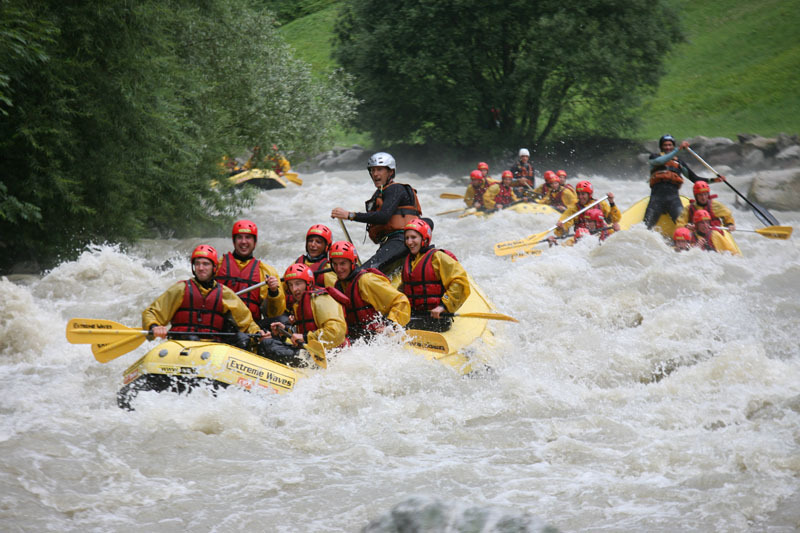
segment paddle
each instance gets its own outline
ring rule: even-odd
[[[734,232],[747,232],[756,233],[768,238],[785,240],[791,237],[793,230],[793,226],[768,226],[768,227],[757,229],[745,229],[737,227],[735,228]]]
[[[749,204],[757,218],[766,226],[779,226],[780,224],[778,220],[765,208],[749,200],[746,196],[742,194],[726,180],[723,182],[729,187],[748,204]],[[688,147],[685,149],[690,153],[711,172],[720,177],[721,175],[694,151]]]
[[[435,352],[439,354],[436,359],[449,355],[450,351],[449,345],[445,337],[440,333],[425,330],[407,329],[406,333],[410,339],[405,343],[410,346],[429,351]]]
[[[441,193],[439,198],[446,199],[464,199],[464,195],[453,193]]]
[[[540,241],[552,231],[559,227],[555,225],[541,233],[531,235],[523,239],[519,239],[514,241],[507,241],[495,244],[494,250],[496,255],[501,256],[514,254],[523,249],[532,246]],[[563,220],[561,222],[566,222],[578,216],[593,207],[606,200],[609,197],[606,195]]]
[[[347,229],[343,219],[340,218],[339,221],[346,238],[349,243],[353,244],[355,250],[355,245],[352,240]],[[361,266],[361,262],[360,257],[357,253],[357,250],[356,252],[357,262],[357,266]]]
[[[303,186],[303,180],[299,177],[297,173],[291,172],[286,172],[282,175],[287,178],[287,180],[299,186]]]
[[[238,297],[239,296],[246,293],[261,287],[268,283],[268,281],[263,281],[245,288],[235,293]],[[322,273],[327,273],[333,271],[332,268],[327,268],[311,272],[315,275]],[[285,281],[283,277],[279,278],[281,282]]]
[[[471,312],[462,313],[454,312],[456,313],[443,312],[439,316],[444,317],[478,318],[482,319],[518,322],[518,320],[511,316],[499,313]],[[414,313],[412,317],[427,317],[431,315],[427,314],[420,314]]]
[[[443,212],[437,213],[436,216],[440,216],[460,212],[458,213],[463,212],[467,210],[469,208],[460,208],[456,209],[450,210]]]

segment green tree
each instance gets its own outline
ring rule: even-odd
[[[384,142],[436,142],[463,147],[485,147],[493,142],[540,144],[555,133],[570,136],[616,133],[631,125],[633,108],[643,94],[655,87],[662,72],[663,58],[680,36],[676,15],[665,0],[588,0],[568,2],[557,0],[467,0],[382,2],[378,0],[346,0],[337,31],[336,59],[355,78],[354,92],[361,101],[357,125]]]
[[[308,65],[294,59],[276,31],[272,15],[248,0],[176,0],[63,2],[40,0],[33,11],[21,0],[4,0],[0,6],[0,154],[4,163],[0,191],[0,268],[18,260],[35,260],[46,266],[59,256],[72,255],[89,242],[130,242],[142,236],[206,234],[219,228],[251,201],[247,194],[225,187],[212,188],[210,182],[219,176],[218,162],[223,154],[238,154],[246,147],[276,143],[285,151],[311,152],[320,149],[336,125],[348,117],[354,104],[339,78],[320,83],[312,79]]]

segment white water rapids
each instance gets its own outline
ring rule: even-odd
[[[230,238],[149,241],[124,254],[112,246],[97,247],[39,277],[0,278],[0,531],[356,531],[410,495],[425,495],[465,504],[505,508],[538,516],[563,531],[795,531],[800,483],[800,249],[796,240],[772,240],[756,234],[735,234],[744,257],[701,252],[676,253],[640,225],[599,245],[594,239],[515,261],[493,255],[493,244],[544,230],[555,223],[550,217],[502,212],[490,218],[435,216],[434,242],[454,252],[500,312],[516,316],[520,324],[495,322],[494,373],[467,379],[409,352],[393,339],[357,345],[284,396],[227,389],[215,397],[203,391],[187,396],[141,393],[132,413],[117,408],[115,396],[124,370],[156,343],[149,343],[105,365],[95,362],[88,345],[69,345],[64,338],[65,322],[72,317],[106,318],[139,328],[141,311],[173,282],[191,275],[187,257],[194,246],[204,241],[230,251]],[[302,252],[306,229],[314,223],[327,223],[338,241],[343,231],[328,216],[334,206],[360,211],[373,189],[365,171],[303,174],[304,186],[260,193],[256,207],[243,215],[258,223],[260,234],[256,255],[282,271]],[[427,179],[400,173],[399,179],[417,187],[426,216],[464,205],[438,197],[442,191],[463,193],[467,181],[439,176]],[[613,190],[622,209],[649,193],[645,180],[633,182],[593,176],[596,197]],[[363,225],[350,222],[347,226],[363,258],[376,248],[363,240]],[[749,210],[733,210],[740,228],[762,227]],[[773,212],[782,224],[800,227],[800,212]],[[734,194],[720,183],[712,190],[731,207]]]

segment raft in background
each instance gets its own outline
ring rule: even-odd
[[[275,172],[267,169],[256,168],[232,175],[229,180],[233,185],[241,187],[247,185],[254,186],[265,190],[269,190],[287,187],[288,183],[287,179],[279,175]]]
[[[536,202],[517,202],[501,210],[484,211],[474,208],[467,208],[458,218],[474,215],[481,217],[488,217],[501,211],[509,211],[521,214],[551,214],[557,216],[562,215],[559,211],[549,205]]]
[[[622,217],[619,223],[621,230],[627,230],[635,224],[643,222],[645,212],[650,199],[649,196],[638,201],[622,213]],[[663,213],[659,218],[654,227],[666,238],[671,239],[677,226],[668,213]],[[737,253],[741,255],[741,251],[730,232],[721,227],[723,236]],[[689,198],[681,195],[680,199],[685,210],[690,202]]]

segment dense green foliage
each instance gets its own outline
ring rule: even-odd
[[[680,35],[675,14],[663,0],[596,0],[579,2],[514,0],[471,0],[382,2],[378,0],[347,0],[337,30],[338,46],[335,57],[355,78],[354,92],[363,102],[359,108],[359,124],[384,142],[439,142],[463,147],[522,142],[536,145],[555,133],[560,135],[613,134],[630,126],[641,95],[656,85],[662,72],[663,57]],[[491,110],[498,110],[497,121]]]
[[[646,100],[646,105],[641,109],[642,127],[633,133],[636,137],[653,139],[668,131],[681,138],[698,135],[735,137],[736,133],[757,133],[763,135],[773,135],[780,132],[797,133],[800,126],[800,32],[800,0],[763,0],[759,2],[740,0],[712,0],[701,2],[680,0],[681,16],[687,35],[687,42],[679,45],[667,59],[667,72],[654,96]]]
[[[168,1],[38,2],[35,10],[28,10],[22,0],[5,0],[0,17],[0,151],[4,165],[0,189],[0,267],[22,259],[48,264],[59,254],[70,254],[88,242],[124,242],[155,233],[185,235],[211,231],[247,205],[248,197],[226,187],[212,188],[209,182],[220,177],[218,163],[223,154],[237,154],[249,146],[277,143],[284,151],[301,150],[310,154],[327,144],[331,129],[350,115],[354,103],[338,79],[314,80],[307,65],[295,59],[277,31],[271,14],[246,0]]]

